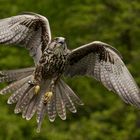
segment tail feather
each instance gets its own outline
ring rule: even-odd
[[[18,102],[18,101],[25,92],[27,88],[29,85],[27,83],[23,85],[22,84],[21,88],[17,89],[9,98],[7,102],[8,104],[12,104]]]
[[[60,90],[60,87],[58,86],[56,86],[56,109],[59,117],[63,120],[67,119],[66,118],[66,115],[65,104],[64,104]]]
[[[59,117],[63,120],[67,119],[66,118],[66,112],[65,107],[66,107],[73,113],[75,113],[77,111],[75,106],[74,103],[74,102],[78,104],[83,105],[83,103],[79,98],[66,83],[61,80],[60,81],[59,80],[55,86],[55,90],[53,94],[53,96],[49,102],[48,101],[47,107],[47,111],[49,119],[51,122],[55,120],[56,114],[57,113]]]
[[[70,111],[73,113],[76,113],[77,111],[75,106],[72,100],[68,94],[66,92],[63,86],[60,86],[60,90],[62,95],[62,98],[65,104],[65,105],[69,110]]]
[[[44,100],[43,95],[39,103],[37,110],[37,124],[38,122],[37,132],[40,132],[41,125],[44,117],[45,116],[45,112],[47,111],[44,111],[48,108],[46,106],[43,102],[43,98]]]
[[[39,100],[37,108],[37,119],[36,117],[38,125],[37,131],[39,132],[41,127],[42,122],[47,109],[47,104],[44,104],[44,98],[45,94],[48,90],[49,86],[51,82],[50,80],[45,80],[47,81],[42,81],[41,85],[41,89],[39,94],[40,94],[38,98],[39,98]]]
[[[14,112],[17,113],[19,113],[23,111],[29,103],[34,95],[34,91],[32,90],[35,88],[29,85],[28,87],[21,97],[18,101],[15,108]]]
[[[30,102],[23,111],[22,116],[24,118],[27,120],[30,120],[33,116],[35,113],[37,108],[38,98],[37,96],[34,96],[31,100]]]
[[[0,83],[3,82],[11,82],[17,80],[19,80],[32,74],[35,68],[33,67],[29,68],[15,70],[9,70],[5,71],[7,70],[0,71]]]
[[[38,125],[37,130],[37,132],[40,132],[41,127],[43,119],[44,119],[45,114],[46,106],[43,106],[41,113],[38,119],[37,120]]]
[[[84,104],[80,99],[73,91],[64,81],[60,80],[61,86],[63,86],[65,92],[75,103],[79,105],[83,105]]]
[[[22,118],[26,119],[27,121],[26,116],[28,108],[28,105],[23,109],[22,114]]]
[[[81,105],[83,104],[82,102],[76,94],[70,89],[68,85],[67,85],[61,80],[62,81],[58,81],[53,92],[53,95],[50,101],[49,100],[47,104],[44,104],[44,96],[46,92],[47,91],[49,90],[48,87],[44,88],[40,94],[40,98],[39,102],[37,106],[37,118],[38,128],[37,130],[39,131],[44,117],[46,112],[46,110],[49,118],[49,119],[51,122],[55,120],[56,116],[56,112],[57,113],[59,117],[63,120],[67,119],[66,118],[66,111],[65,107],[67,107],[70,111],[74,113],[76,112],[76,108],[74,104],[74,102],[75,102]],[[50,83],[50,81],[49,81],[47,85],[51,84]]]
[[[47,107],[48,116],[50,121],[53,122],[54,121],[56,117],[56,112],[57,114],[56,109],[55,99],[56,97],[55,98],[56,94],[54,94],[51,100],[48,102]]]
[[[43,109],[46,107],[43,102],[43,95],[38,105],[37,110],[37,123],[40,123],[41,120],[40,117],[41,119],[44,111]]]
[[[2,90],[1,89],[0,94],[5,94],[9,92],[13,92],[13,94],[9,97],[8,101],[8,105],[9,104],[17,103],[14,112],[18,113],[22,112],[22,117],[26,119],[26,120],[30,120],[34,115],[36,112],[37,118],[38,128],[38,132],[40,130],[43,119],[46,113],[47,113],[50,121],[53,122],[55,119],[57,114],[63,120],[67,119],[66,118],[66,108],[67,108],[73,113],[77,112],[76,111],[75,103],[81,105],[83,105],[83,103],[79,98],[65,82],[60,79],[57,82],[54,86],[54,90],[50,91],[51,78],[44,81],[41,81],[40,86],[40,91],[38,94],[34,94],[34,86],[29,84],[28,81],[33,80],[33,69],[26,69],[25,75],[23,73],[25,72],[17,70],[17,74],[16,75],[13,71],[7,72],[11,77],[10,73],[14,73],[13,75],[13,79],[11,80],[18,80],[14,82]],[[44,102],[44,97],[46,97],[46,92],[52,92],[53,94],[48,102]],[[26,76],[18,79],[17,75],[24,76],[22,75]]]

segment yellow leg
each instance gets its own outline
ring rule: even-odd
[[[49,91],[45,93],[44,98],[44,104],[48,104],[47,103],[51,98],[53,95],[54,94],[50,91]]]
[[[36,85],[34,89],[35,94],[38,94],[40,90],[40,86],[38,85]]]

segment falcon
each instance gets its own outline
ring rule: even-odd
[[[22,113],[22,117],[29,121],[36,113],[38,128],[39,133],[44,116],[47,114],[50,121],[53,122],[57,115],[63,120],[67,119],[66,118],[66,108],[73,113],[76,113],[76,109],[75,104],[82,105],[84,104],[80,99],[74,92],[62,79],[62,77],[73,77],[79,75],[92,77],[101,82],[108,90],[118,94],[123,101],[127,103],[135,106],[140,107],[140,94],[139,88],[128,70],[123,62],[120,53],[116,49],[109,45],[105,43],[98,41],[94,41],[90,43],[84,45],[70,51],[67,47],[66,41],[64,37],[57,37],[51,40],[51,33],[48,19],[41,15],[34,13],[25,13],[15,16],[3,19],[0,20],[0,44],[24,46],[29,52],[34,61],[34,67],[32,67],[14,70],[4,70],[0,71],[0,82],[6,82],[11,83],[1,90],[0,94],[4,95],[8,93],[12,93],[7,102],[9,104],[17,103],[16,104],[14,112],[17,113]]]

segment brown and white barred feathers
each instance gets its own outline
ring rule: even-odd
[[[30,83],[34,78],[34,74],[35,68],[24,68],[26,69],[13,70],[1,71],[0,74],[0,82],[12,82],[9,85],[0,91],[0,94],[4,95],[8,93],[12,93],[7,102],[9,104],[17,103],[16,104],[14,112],[17,114],[18,113],[22,113],[22,117],[26,119],[26,120],[30,120],[36,112],[37,124],[38,122],[38,127],[37,131],[39,132],[45,114],[47,113],[50,121],[53,122],[55,119],[57,114],[63,120],[67,119],[66,118],[66,108],[73,113],[76,113],[76,108],[74,103],[81,105],[83,105],[82,101],[79,98],[72,90],[63,80],[59,79],[58,80],[55,84],[53,88],[53,91],[50,91],[50,87],[52,83],[52,79],[47,79],[41,80],[40,86],[35,86]]]
[[[29,52],[35,63],[35,68],[27,68],[18,70],[0,71],[0,82],[12,82],[8,86],[1,90],[0,93],[3,94],[12,93],[7,102],[10,104],[16,103],[15,113],[22,113],[22,117],[29,121],[36,112],[36,116],[37,114],[38,131],[40,131],[41,124],[45,114],[47,113],[50,121],[55,121],[57,113],[61,119],[66,120],[66,108],[68,108],[71,112],[75,113],[76,109],[74,103],[82,105],[83,104],[79,98],[75,94],[69,86],[61,79],[61,75],[67,76],[71,77],[79,75],[84,76],[88,76],[94,78],[103,84],[108,90],[118,94],[123,101],[127,103],[135,106],[140,108],[140,91],[139,87],[125,65],[119,52],[113,47],[103,42],[98,41],[94,41],[84,45],[72,50],[71,51],[67,49],[65,38],[61,37],[57,37],[52,40],[51,32],[48,19],[41,15],[34,13],[25,13],[23,14],[3,19],[0,20],[0,44],[11,45],[15,45],[24,46]]]
[[[30,120],[36,112],[37,117],[38,129],[38,131],[40,131],[40,127],[44,116],[47,112],[50,121],[53,122],[55,119],[57,114],[63,120],[67,119],[66,118],[66,108],[68,108],[72,113],[76,113],[76,108],[74,104],[75,103],[82,105],[83,104],[79,98],[72,90],[64,81],[60,79],[55,86],[54,89],[53,93],[50,92],[48,88],[51,83],[51,80],[43,80],[42,79],[39,93],[35,94],[35,87],[30,85],[29,81],[32,81],[33,77],[34,68],[28,68],[24,69],[17,70],[1,71],[0,74],[0,82],[13,82],[0,91],[0,94],[4,95],[8,93],[12,93],[7,102],[9,104],[17,103],[16,104],[14,112],[17,113],[22,113],[22,117],[26,119],[26,120]],[[49,102],[44,102],[44,101],[48,101]],[[51,100],[50,98],[49,96],[51,96]],[[43,99],[46,98],[45,100]]]

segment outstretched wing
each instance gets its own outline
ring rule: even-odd
[[[22,45],[28,49],[30,53],[30,54],[33,58],[35,63],[37,63],[39,60],[42,54],[42,52],[46,47],[50,41],[51,39],[51,35],[49,23],[47,19],[43,16],[33,13],[25,13],[20,15],[19,15],[8,18],[2,19],[0,21],[0,44],[7,44],[5,45],[13,44]]]
[[[115,49],[107,44],[100,42],[96,41],[89,44],[80,47],[76,49],[71,52],[68,58],[68,64],[66,68],[65,74],[66,76],[85,75],[93,77],[97,80],[101,82],[107,89],[112,91],[116,93],[127,103],[133,104],[134,105],[140,107],[140,91],[136,83],[126,67],[122,61],[120,53]]]

